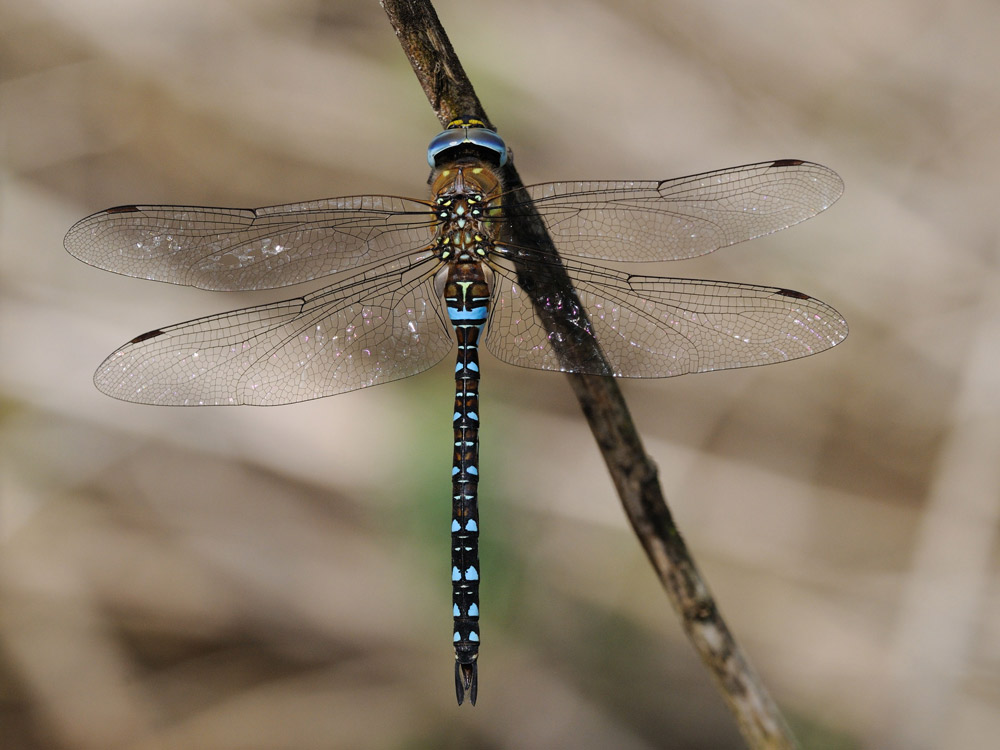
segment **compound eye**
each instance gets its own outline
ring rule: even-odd
[[[434,137],[429,145],[427,155],[429,165],[433,168],[439,167],[439,156],[442,163],[447,160],[445,153],[459,147],[474,146],[488,153],[500,167],[508,161],[508,151],[506,145],[497,133],[484,127],[480,127],[483,123],[471,121],[454,121],[450,128],[440,133]]]

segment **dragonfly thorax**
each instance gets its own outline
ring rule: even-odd
[[[486,204],[495,200],[502,190],[500,176],[494,169],[483,162],[469,160],[458,162],[439,170],[432,176],[431,187],[432,194],[439,203],[452,197],[463,195],[479,195]]]
[[[477,262],[487,257],[492,248],[498,232],[497,222],[492,220],[498,212],[501,184],[498,176],[494,170],[479,163],[469,163],[440,170],[433,181],[434,211],[436,219],[436,251],[442,260],[453,262]]]

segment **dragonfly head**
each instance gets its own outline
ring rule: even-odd
[[[471,156],[488,161],[499,168],[507,162],[509,152],[503,139],[493,130],[489,128],[480,120],[472,118],[460,118],[452,121],[445,130],[434,137],[428,146],[428,163],[433,168],[438,168],[465,156]]]

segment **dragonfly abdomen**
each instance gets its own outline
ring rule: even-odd
[[[456,335],[458,352],[455,370],[456,392],[453,417],[454,447],[452,475],[453,490],[452,549],[452,573],[454,626],[453,639],[456,656],[456,691],[459,705],[467,695],[475,705],[477,686],[476,661],[480,644],[479,623],[478,497],[479,409],[479,372],[478,343],[489,313],[489,291],[483,268],[479,263],[455,263],[449,266],[444,292],[449,317]]]

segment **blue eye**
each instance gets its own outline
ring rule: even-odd
[[[503,166],[507,162],[508,154],[506,145],[502,138],[495,132],[486,128],[472,127],[459,127],[443,131],[433,138],[428,147],[428,162],[432,168],[439,166],[439,159],[443,153],[451,149],[465,145],[470,145],[484,149],[494,153],[497,157],[499,166]]]

